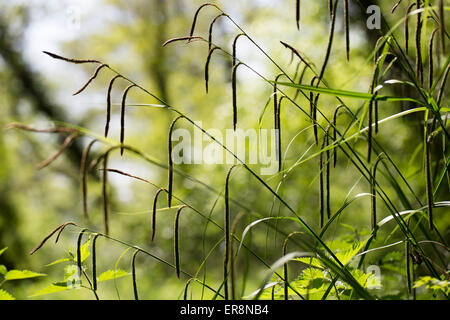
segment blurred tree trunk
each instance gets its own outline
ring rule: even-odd
[[[153,51],[154,55],[154,59],[149,59],[149,63],[148,69],[151,76],[154,80],[160,93],[160,97],[165,101],[170,104],[167,89],[167,74],[167,70],[165,70],[166,54],[162,45],[167,39],[167,27],[168,19],[166,4],[167,6],[167,1],[161,0],[154,1],[155,10],[153,10],[154,14],[159,15],[154,19],[159,22],[155,28],[155,33],[156,37],[154,41]]]
[[[37,113],[41,113],[47,118],[62,121],[68,121],[68,118],[61,107],[52,102],[52,97],[48,94],[48,90],[42,85],[37,74],[33,72],[24,60],[22,54],[15,46],[17,42],[16,38],[11,35],[8,26],[8,22],[0,14],[0,55],[4,62],[4,67],[8,69],[13,77],[9,82],[15,84],[8,87],[9,93],[17,97],[17,101],[25,97],[31,104]],[[23,242],[23,238],[19,233],[18,206],[13,202],[15,189],[11,188],[13,184],[15,172],[18,168],[10,163],[8,155],[9,151],[2,136],[0,134],[0,164],[3,168],[0,171],[0,247],[5,246],[9,247],[8,253],[2,256],[2,264],[6,265],[8,269],[25,264],[28,251]],[[71,145],[65,152],[70,160],[72,166],[78,169],[82,152],[82,146],[78,141],[74,141]],[[59,140],[62,143],[66,137],[60,135]],[[74,178],[73,174],[67,177]]]

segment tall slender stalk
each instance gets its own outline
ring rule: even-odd
[[[236,294],[235,273],[235,262],[233,246],[234,241],[230,241],[230,256],[229,260],[230,260],[229,264],[230,268],[230,278],[231,296],[231,300],[235,300],[236,298]],[[243,216],[244,216],[244,212],[240,212],[235,218],[232,224],[231,229],[231,234],[234,238],[235,236],[238,223]]]
[[[132,260],[132,279],[134,296],[135,300],[139,300],[138,293],[137,283],[136,268],[136,258],[138,253],[142,251],[139,250],[136,250],[133,255]]]
[[[348,62],[350,59],[350,27],[349,8],[349,2],[348,0],[344,0],[344,28],[345,32],[346,48],[346,56]]]
[[[404,23],[404,36],[405,42],[404,46],[405,50],[405,55],[408,55],[409,51],[409,14],[414,6],[416,6],[416,3],[411,3],[413,4],[410,4],[406,11],[406,13]]]
[[[106,64],[100,64],[102,65],[98,66],[94,72],[94,73],[82,87],[77,91],[73,94],[73,96],[77,95],[86,89],[89,85],[97,76],[101,70],[102,69],[106,67],[106,68],[110,67]]]
[[[232,66],[231,81],[232,79],[232,97],[233,117],[233,129],[236,130],[237,122],[237,81],[236,79],[237,69],[241,64],[240,62]]]
[[[433,207],[434,203],[433,196],[432,177],[431,158],[431,146],[432,136],[430,133],[425,139],[425,167],[426,183],[427,205],[429,228],[431,231],[434,230],[433,215]]]
[[[130,84],[125,90],[122,97],[121,110],[121,118],[120,122],[121,126],[120,135],[120,141],[121,145],[120,154],[123,155],[124,147],[123,148],[125,136],[125,114],[126,98],[128,93],[131,88],[136,87],[136,85],[134,84]]]
[[[78,236],[77,243],[77,261],[78,273],[78,277],[80,280],[81,281],[82,270],[81,251],[81,244],[82,238],[84,234],[88,229],[87,230],[86,228],[81,230]]]
[[[104,156],[103,158],[102,183],[102,192],[103,206],[104,226],[105,234],[109,236],[109,209],[108,188],[108,177],[107,172],[109,156],[109,152],[107,151]]]
[[[93,145],[97,140],[93,138],[87,146],[83,151],[80,165],[82,184],[81,182],[82,187],[83,207],[83,211],[85,220],[88,221],[89,217],[88,213],[87,196],[87,162],[89,154],[90,151]]]
[[[233,40],[232,47],[232,66],[234,66],[236,65],[237,53],[237,43],[238,39],[242,36],[246,36],[246,35],[242,33],[238,33]]]

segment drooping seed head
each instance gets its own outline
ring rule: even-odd
[[[300,0],[296,0],[296,25],[298,30],[300,30]]]
[[[433,178],[431,164],[431,142],[433,135],[429,134],[425,140],[425,171],[426,185],[427,203],[427,207],[429,227],[430,231],[434,231],[433,214],[434,197],[433,193],[432,180]],[[426,131],[428,135],[428,130],[426,130]],[[428,124],[425,125],[428,126]]]
[[[81,184],[82,188],[83,206],[83,211],[86,222],[89,218],[88,214],[87,197],[87,165],[89,153],[93,145],[97,140],[93,139],[87,146],[83,151],[81,159],[80,169],[82,182]]]
[[[396,9],[400,4],[402,0],[398,0],[398,2],[392,7],[391,12],[391,13],[395,13],[394,12]]]
[[[109,151],[108,151],[104,154],[103,159],[103,167],[102,186],[102,190],[103,210],[104,224],[105,234],[109,236],[109,210],[108,189],[108,182],[107,177],[108,169]]]
[[[49,234],[35,247],[31,250],[29,254],[31,255],[35,253],[38,250],[45,244],[47,240],[51,238],[55,233],[64,228],[68,225],[75,225],[76,227],[76,224],[72,222],[68,222],[62,224],[57,227]]]
[[[170,208],[172,203],[172,199],[173,179],[173,169],[172,148],[172,140],[171,138],[176,122],[180,119],[185,117],[180,115],[181,116],[179,116],[173,120],[170,126],[168,136],[168,193],[168,207]]]
[[[120,138],[120,142],[121,146],[120,150],[120,154],[123,155],[124,147],[123,148],[125,136],[125,114],[126,98],[129,91],[132,87],[136,87],[138,85],[134,84],[130,84],[125,90],[122,97],[121,110],[121,118],[120,125],[121,123]]]

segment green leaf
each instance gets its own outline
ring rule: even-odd
[[[0,290],[0,300],[15,300],[15,299],[12,295],[5,291],[1,289]]]
[[[5,275],[6,275],[7,271],[7,269],[4,265],[0,265],[0,274]]]
[[[432,290],[438,290],[442,291],[445,295],[449,295],[450,293],[450,281],[444,280],[442,280],[428,276],[424,276],[422,277],[421,277],[415,282],[413,287],[415,288],[423,286],[427,289]]]
[[[115,270],[108,270],[102,273],[98,278],[98,282],[100,282],[115,279],[126,276],[130,275],[131,274],[121,269],[117,269]]]
[[[89,247],[91,239],[91,236],[89,236],[89,238],[80,248],[81,262],[84,262],[90,255]],[[75,256],[74,261],[77,262],[77,257],[76,258]]]
[[[318,87],[307,85],[299,84],[284,82],[275,82],[278,84],[276,85],[287,86],[299,89],[328,95],[358,99],[369,101],[373,99],[373,100],[384,101],[407,101],[414,102],[421,105],[424,105],[424,103],[418,100],[412,98],[406,97],[392,97],[388,96],[376,95],[368,93],[364,93],[351,91],[342,90]],[[275,83],[273,80],[269,82]]]
[[[73,287],[58,285],[60,283],[55,283],[57,284],[52,284],[42,289],[37,293],[33,295],[29,296],[32,297],[33,297],[45,295],[69,290],[73,288]]]
[[[315,267],[322,269],[323,269],[323,266],[320,260],[320,259],[312,257],[304,257],[300,258],[295,258],[292,260],[297,261],[310,266]]]
[[[8,248],[9,247],[4,247],[6,248],[0,249],[0,257]]]
[[[75,278],[78,278],[78,266],[76,265],[69,265],[64,268],[64,281],[71,280]]]
[[[15,280],[31,278],[37,277],[46,276],[46,274],[38,273],[27,270],[11,270],[7,272],[5,276],[5,280]]]
[[[341,262],[341,263],[345,265],[351,261],[365,245],[369,239],[368,237],[367,239],[361,242],[352,242],[350,243],[342,241],[336,240],[331,243],[330,243],[329,247],[331,248],[335,247],[338,251],[334,253],[337,257]]]

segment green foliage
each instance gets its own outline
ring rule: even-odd
[[[290,299],[299,299],[299,294],[307,299],[314,300],[320,300],[325,297],[333,299],[350,299],[354,293],[352,287],[336,278],[333,274],[328,271],[328,267],[319,258],[311,257],[295,258],[290,261],[294,262],[298,262],[306,266],[294,280],[289,281],[288,294]],[[365,289],[370,289],[381,285],[380,280],[373,273],[366,273],[352,265],[356,265],[352,261],[367,243],[368,239],[360,242],[349,242],[348,236],[344,236],[328,244],[339,258],[342,262],[346,264],[348,269],[356,281]],[[272,279],[273,286],[265,288],[260,298],[265,299],[270,299],[273,295],[275,299],[285,299],[284,283],[280,278],[274,277]]]
[[[90,248],[89,248],[91,240],[91,236],[90,235],[88,239],[80,248],[80,256],[81,262],[85,262],[85,261],[90,255]],[[77,257],[73,255],[71,251],[69,251],[69,255],[73,257],[73,261],[76,262],[77,262]]]
[[[80,275],[80,270],[78,269],[77,258],[73,253],[70,247],[67,253],[67,257],[56,260],[46,265],[47,267],[57,265],[63,263],[67,263],[64,268],[64,275],[63,280],[55,282],[41,289],[36,293],[29,297],[36,297],[76,289],[84,288],[89,290],[95,292],[91,281],[85,272],[87,268],[86,260],[91,254],[92,247],[91,242],[92,235],[90,235],[86,241],[80,246],[81,267],[82,269]],[[115,280],[130,275],[131,273],[125,271],[117,268],[119,262],[126,250],[119,258],[115,269],[105,271],[98,276],[96,280],[98,283],[110,280]],[[81,274],[83,274],[88,281],[88,286],[83,285]]]
[[[15,300],[15,298],[10,294],[4,290],[2,289],[0,289],[0,300]]]
[[[18,280],[32,278],[44,276],[46,276],[46,274],[38,273],[27,270],[9,270],[4,276],[5,280],[7,281],[14,280]]]
[[[102,273],[98,278],[98,282],[102,282],[104,281],[111,280],[119,278],[130,275],[130,273],[120,269],[117,269],[113,270],[108,270]]]
[[[2,249],[0,251],[0,256],[9,248],[7,247],[6,247]]]
[[[33,264],[52,261],[45,266],[64,275],[44,286],[43,273],[5,268],[9,263],[0,264],[1,285],[16,285],[12,280],[35,278],[41,288],[31,298],[51,294],[59,298],[119,298],[132,285],[135,299],[187,296],[203,299],[415,299],[418,292],[428,299],[439,291],[439,298],[448,298],[448,283],[449,179],[448,78],[450,60],[446,46],[448,20],[433,10],[437,1],[418,1],[424,10],[411,11],[403,0],[392,7],[388,2],[376,1],[384,10],[382,29],[369,31],[352,23],[359,9],[353,1],[305,2],[307,15],[301,19],[311,32],[293,33],[300,28],[300,0],[296,2],[296,16],[286,19],[294,4],[289,1],[277,3],[275,8],[259,4],[249,10],[239,4],[239,19],[228,14],[231,1],[195,7],[184,3],[185,9],[169,10],[165,1],[126,3],[111,1],[107,4],[133,18],[110,26],[109,32],[93,33],[62,48],[69,57],[45,51],[46,57],[65,67],[43,77],[65,93],[75,69],[91,75],[74,95],[83,94],[87,100],[105,92],[106,110],[86,108],[75,116],[70,105],[70,117],[43,115],[54,122],[44,128],[21,123],[42,122],[35,112],[22,112],[22,92],[0,93],[0,99],[12,100],[8,129],[26,130],[27,144],[12,134],[0,138],[0,165],[0,177],[20,191],[6,197],[0,187],[0,200],[11,198],[24,222],[17,233],[26,241],[40,243],[31,251]],[[209,127],[225,131],[230,125],[234,129],[261,128],[279,129],[277,139],[278,172],[268,177],[257,174],[262,164],[249,164],[213,134],[207,134],[209,144],[236,160],[241,170],[231,172],[229,162],[213,166],[174,164],[172,157],[172,134],[179,128],[195,133],[207,133]],[[68,225],[79,233],[75,251],[69,248],[63,258],[54,249],[40,250],[55,233],[58,244],[68,249],[71,233],[63,232]],[[11,82],[16,87],[28,88],[22,67]],[[43,239],[50,223],[69,218],[75,222],[61,224]],[[364,35],[350,45],[350,29],[354,27]],[[334,31],[343,10],[344,34]],[[14,69],[14,62],[2,50],[5,66]],[[155,201],[159,193],[168,193],[167,204]],[[415,42],[408,41],[410,27],[415,26]],[[240,48],[240,36],[248,42],[245,51]],[[9,224],[0,220],[1,236]],[[136,250],[131,261],[125,258],[130,249]],[[37,174],[29,163],[40,161]],[[48,102],[42,96],[26,102]],[[13,298],[0,288],[0,298]],[[179,34],[186,35],[190,25],[190,37],[170,38]],[[122,264],[131,262],[131,274]],[[382,274],[373,273],[369,267],[377,267]],[[120,128],[113,127],[120,114]],[[142,267],[140,259],[152,260]],[[203,7],[216,13],[215,19]],[[83,192],[80,202],[78,182]],[[246,22],[253,31],[246,33]],[[179,220],[181,208],[187,209]]]

